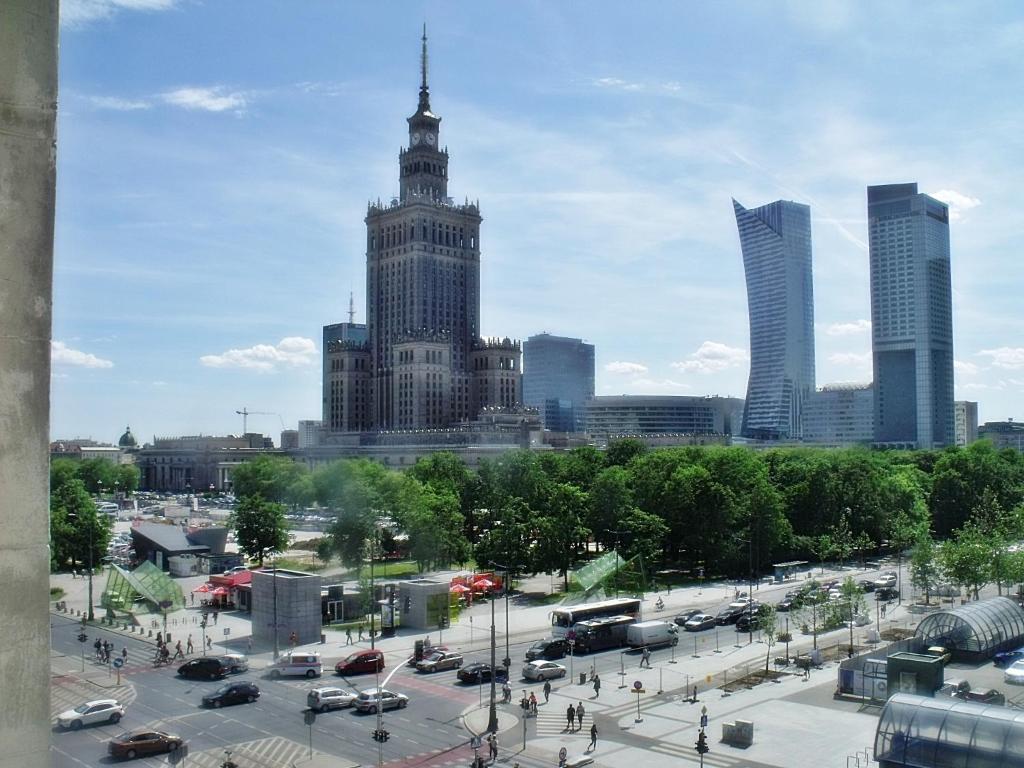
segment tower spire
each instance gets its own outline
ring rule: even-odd
[[[418,110],[421,112],[429,112],[430,108],[429,101],[428,74],[428,59],[427,44],[426,25],[424,21],[423,27],[421,57],[421,81]]]
[[[354,323],[354,317],[355,313],[353,292],[350,291],[350,298],[348,314],[349,316],[349,323],[352,324]]]

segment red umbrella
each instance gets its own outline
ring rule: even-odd
[[[209,584],[204,583],[197,587],[192,590],[192,592],[197,592],[206,593],[211,591],[211,588]]]
[[[215,596],[229,596],[229,589],[225,587],[221,586],[212,590],[211,594]]]
[[[474,582],[474,587],[480,589],[486,590],[491,588],[496,585],[489,579],[484,578]]]
[[[463,584],[453,584],[450,589],[450,592],[458,593],[462,593],[471,592],[472,590],[468,587]]]

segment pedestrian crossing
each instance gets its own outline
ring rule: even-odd
[[[592,719],[589,715],[585,716],[582,729],[577,720],[573,720],[573,730],[569,730],[566,712],[558,707],[549,706],[545,707],[539,707],[537,715],[534,720],[537,737],[550,736],[564,736],[570,733],[576,733],[585,738],[589,741],[589,730]]]
[[[82,680],[72,677],[62,677],[52,679],[50,688],[51,722],[56,725],[58,715],[87,701],[101,699],[115,699],[125,706],[132,704],[136,698],[136,692],[134,686],[126,684],[119,686],[100,686],[86,680]]]
[[[279,768],[307,760],[309,756],[308,746],[282,737],[277,736],[230,746],[226,749],[218,748],[196,752],[190,751],[187,758],[188,768],[219,768],[226,758],[226,751],[230,750],[231,761],[247,768]],[[332,764],[344,765],[343,761],[333,758]],[[323,754],[314,751],[314,755]]]

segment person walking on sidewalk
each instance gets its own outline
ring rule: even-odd
[[[346,645],[353,645],[353,639],[352,634],[351,627],[346,627]]]
[[[535,718],[537,714],[537,707],[538,703],[534,692],[531,691],[529,698],[529,711]]]
[[[179,658],[184,659],[184,655],[180,638],[176,643],[175,649],[175,653],[172,659],[177,659]]]
[[[545,703],[548,703],[551,691],[551,685],[550,680],[545,680],[545,683],[543,687],[543,691]]]
[[[566,730],[570,731],[574,731],[575,721],[575,716],[576,714],[575,709],[571,703],[568,706],[566,714],[567,718],[567,726]]]
[[[360,624],[358,630],[358,640],[359,642],[363,642],[364,638],[364,630],[362,624]]]
[[[599,675],[595,674],[593,678],[593,686],[594,690],[595,698],[599,697],[601,682]]]
[[[591,741],[587,751],[590,751],[596,749],[596,745],[598,733],[596,723],[592,723],[590,730]]]
[[[641,660],[639,665],[642,669],[646,663],[647,668],[651,668],[650,661],[650,652],[649,648],[645,646],[642,651],[642,655]]]
[[[579,701],[576,711],[577,718],[578,722],[578,726],[581,731],[583,722],[585,715],[584,705]]]
[[[194,647],[192,637],[190,633],[187,638],[186,647],[186,652],[189,656],[194,653]]]

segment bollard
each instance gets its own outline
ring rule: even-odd
[[[151,628],[148,633],[148,637],[151,638],[153,637],[153,633]]]

